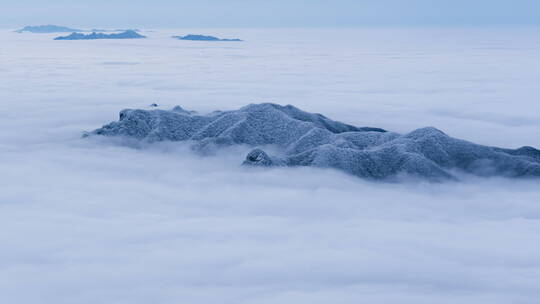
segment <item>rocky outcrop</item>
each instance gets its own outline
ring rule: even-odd
[[[363,178],[388,180],[404,175],[414,176],[433,181],[455,179],[455,172],[464,172],[481,176],[528,177],[540,177],[540,151],[530,147],[524,147],[516,150],[485,146],[453,138],[432,127],[419,129],[404,135],[377,128],[358,127],[332,120],[320,114],[309,113],[292,106],[283,106],[268,103],[250,105],[234,111],[218,111],[204,116],[177,106],[172,110],[123,110],[120,114],[120,119],[90,133],[90,135],[125,136],[148,142],[165,141],[192,141],[194,150],[207,154],[221,147],[236,145],[247,145],[255,148],[246,157],[244,164],[264,167],[275,166],[308,166],[337,169]],[[267,146],[272,146],[273,155],[264,151]]]

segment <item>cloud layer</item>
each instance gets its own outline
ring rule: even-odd
[[[53,36],[2,32],[0,99],[0,161],[2,165],[0,200],[0,291],[0,302],[13,303],[358,303],[534,303],[540,295],[537,286],[540,275],[539,241],[540,191],[536,182],[518,182],[501,179],[469,179],[462,183],[428,184],[421,183],[385,184],[366,182],[336,171],[305,168],[248,169],[238,166],[249,149],[237,146],[212,157],[196,157],[184,144],[161,143],[136,149],[109,139],[81,139],[80,134],[115,119],[120,108],[143,107],[155,102],[166,108],[177,104],[196,110],[232,109],[250,102],[290,103],[356,125],[370,125],[400,132],[432,124],[452,135],[485,144],[512,147],[527,145],[540,147],[536,85],[540,69],[535,32],[513,31],[448,30],[386,31],[196,31],[221,36],[237,36],[248,41],[241,44],[205,44],[167,39],[172,34],[189,34],[184,30],[148,33],[145,41],[52,41]]]

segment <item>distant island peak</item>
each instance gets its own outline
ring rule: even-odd
[[[120,32],[129,31],[140,32],[140,29],[115,29],[111,30],[103,29],[94,29],[88,30],[72,28],[64,26],[53,25],[49,24],[49,25],[27,26],[14,32],[20,33],[24,33],[24,32],[44,34],[45,33],[63,33],[84,32]]]
[[[90,34],[77,33],[75,32],[67,36],[63,36],[55,38],[55,40],[85,40],[108,39],[139,39],[147,37],[140,34],[133,30],[127,30],[120,33],[114,33],[108,34],[93,32]]]
[[[78,32],[83,31],[79,29],[75,29],[63,26],[52,25],[48,24],[50,25],[29,26],[25,26],[25,27],[21,29],[16,31],[18,33],[28,32],[33,33],[57,33],[74,32]]]
[[[240,39],[223,39],[213,36],[202,35],[188,34],[190,35],[182,36],[173,36],[173,38],[181,40],[201,41],[226,41],[237,42],[244,41]]]

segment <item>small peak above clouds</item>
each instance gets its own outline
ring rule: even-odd
[[[181,40],[202,41],[219,41],[228,42],[226,41],[233,42],[239,42],[244,41],[236,38],[232,39],[224,39],[212,36],[200,35],[188,34],[190,35],[182,36],[173,36],[172,38],[178,39]]]
[[[56,33],[75,32],[79,32],[84,31],[80,29],[76,29],[63,26],[51,25],[41,25],[39,26],[25,26],[25,27],[21,29],[16,31],[16,32],[21,33],[25,32],[34,33]]]
[[[90,34],[74,33],[67,36],[63,36],[55,38],[55,40],[85,40],[108,39],[141,39],[146,37],[132,30],[128,30],[120,33],[113,33],[109,34],[99,33],[94,32]]]

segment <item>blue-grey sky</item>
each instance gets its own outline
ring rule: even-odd
[[[195,27],[279,27],[348,26],[381,25],[385,26],[446,25],[534,25],[540,24],[540,1],[536,0],[226,0],[95,0],[91,1],[53,0],[0,0],[0,26],[20,26],[30,24],[45,24],[49,23],[76,26],[98,26]]]

